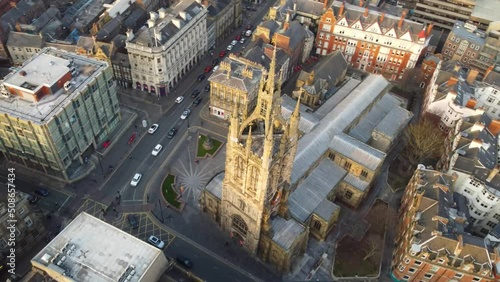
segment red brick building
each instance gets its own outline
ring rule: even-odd
[[[489,282],[497,281],[495,275],[495,269],[500,262],[497,235],[490,233],[490,240],[477,236],[471,235],[471,224],[467,198],[455,191],[454,185],[457,177],[432,170],[428,170],[423,167],[419,167],[414,174],[408,185],[402,198],[399,216],[399,222],[395,239],[395,247],[392,260],[391,275],[394,281],[433,281]]]
[[[409,68],[413,68],[421,55],[426,51],[431,35],[432,25],[425,27],[421,24],[405,19],[406,10],[400,18],[365,8],[352,5],[343,2],[335,1],[320,19],[315,45],[317,55],[325,55],[340,49],[350,65],[356,68],[372,73],[381,73],[388,79],[393,80],[401,79],[404,71]]]

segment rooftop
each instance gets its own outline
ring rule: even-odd
[[[498,15],[500,14],[500,7],[497,0],[475,0],[475,6],[472,11],[471,16],[472,19],[477,20],[485,20],[491,22],[498,21],[499,19]]]
[[[373,171],[375,171],[382,163],[385,158],[386,154],[348,135],[343,133],[338,133],[329,144],[329,148],[341,154],[347,158]]]
[[[274,233],[272,240],[285,250],[289,250],[292,245],[296,240],[298,236],[304,232],[306,228],[304,226],[293,219],[286,220],[279,216],[277,216],[271,220],[271,223]]]
[[[102,71],[109,65],[105,62],[99,61],[72,53],[51,48],[44,48],[39,53],[28,60],[21,68],[10,73],[4,79],[3,84],[7,89],[12,88],[16,88],[29,93],[34,93],[38,91],[43,87],[49,88],[55,84],[68,73],[72,72],[73,76],[70,81],[70,87],[67,91],[62,87],[56,92],[49,95],[46,95],[37,102],[26,100],[16,95],[0,96],[0,112],[39,124],[43,124],[49,121],[53,116],[57,114],[72,101],[75,97],[79,96],[81,91]]]
[[[222,197],[222,189],[225,172],[221,172],[211,179],[207,185],[206,185],[205,189],[213,195],[219,199],[223,198]]]
[[[159,257],[164,256],[162,251],[135,237],[86,213],[82,212],[45,247],[32,259],[32,263],[38,263],[53,271],[58,272],[72,278],[76,281],[86,282],[107,281],[122,281],[123,276],[131,275],[131,279],[125,280],[133,282],[142,280],[145,274]]]
[[[381,75],[370,75],[343,99],[336,104],[334,108],[325,115],[313,130],[299,139],[297,147],[297,153],[294,162],[291,179],[292,184],[295,184],[326,151],[331,142],[336,135],[344,131],[357,119],[366,111],[366,108],[373,104],[381,95],[385,94],[385,91],[389,84]],[[336,97],[334,95],[330,100]]]

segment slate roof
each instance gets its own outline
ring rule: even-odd
[[[324,158],[317,167],[313,169],[309,176],[308,175],[289,196],[289,210],[292,216],[301,222],[305,223],[313,212],[343,178],[347,173],[345,170],[327,158]]]
[[[206,185],[205,189],[217,198],[220,199],[222,198],[222,189],[225,172],[221,172],[211,179],[207,185]]]
[[[302,103],[300,107],[300,112],[299,130],[304,133],[308,133],[319,123],[319,119],[310,113],[303,110]],[[281,114],[285,120],[289,120],[289,119],[295,108],[297,101],[287,95],[283,95],[282,97]]]
[[[315,74],[315,78],[320,78],[324,79],[328,81],[334,81],[341,76],[343,72],[347,70],[348,64],[344,57],[340,51],[337,51],[323,57],[318,65],[314,67]]]
[[[344,133],[341,133],[336,135],[330,143],[329,146],[331,150],[335,151],[357,163],[362,165],[370,170],[375,171],[377,167],[381,165],[386,155],[385,153],[378,150]]]
[[[118,33],[121,28],[122,24],[123,18],[122,16],[117,16],[107,23],[101,28],[99,30],[96,35],[96,39],[100,41],[110,42],[112,40],[112,36],[113,36]]]
[[[395,107],[387,114],[377,126],[374,130],[375,133],[381,134],[392,140],[397,137],[403,128],[408,124],[412,117],[413,113],[407,110],[400,107]]]
[[[364,192],[369,187],[370,183],[363,180],[350,173],[344,178],[344,180],[345,182],[354,187],[360,191]]]
[[[156,43],[155,34],[161,34],[161,39],[158,43],[162,45],[175,36],[176,33],[183,29],[186,24],[194,18],[205,8],[195,1],[190,0],[186,0],[178,3],[172,12],[167,14],[167,16],[163,19],[158,18],[154,27],[150,28],[147,26],[143,26],[137,33],[134,39],[129,42],[134,43],[139,45],[151,47],[155,46]],[[181,17],[179,13],[183,11],[186,13],[186,21]],[[172,21],[180,21],[180,29]]]
[[[465,23],[462,21],[456,21],[451,31],[455,36],[459,38],[468,40],[471,43],[482,46],[485,44],[485,38],[483,38],[479,35],[465,28]]]
[[[60,11],[55,7],[49,7],[46,11],[33,21],[31,25],[35,27],[36,28],[35,32],[39,31],[55,18],[58,18],[55,16],[59,15]]]
[[[44,41],[42,37],[40,35],[36,34],[31,34],[20,32],[10,32],[9,35],[8,40],[6,45],[10,47],[10,46],[21,47],[25,47],[42,48],[43,46]]]
[[[264,48],[270,48],[271,50],[274,48],[272,45],[265,43],[259,38],[258,40],[250,43],[247,47],[247,51],[243,53],[243,57],[251,61],[259,64],[263,66],[268,70],[270,65],[271,59],[266,52],[264,52]],[[281,49],[277,47],[276,56],[276,73],[278,74],[283,67],[290,58],[288,54],[287,54]],[[272,57],[272,53],[268,54]],[[287,71],[286,69],[282,71]]]
[[[384,93],[389,84],[381,75],[370,75],[334,108],[324,116],[316,127],[310,132],[299,139],[297,147],[297,153],[294,162],[291,178],[291,183],[295,184],[326,151],[334,137],[348,128],[366,109],[369,106]]]
[[[399,108],[399,101],[394,97],[391,94],[387,93],[378,101],[375,104],[367,114],[348,132],[349,135],[357,139],[362,142],[367,143],[371,140],[372,133],[374,130],[393,108]]]
[[[340,209],[340,207],[332,202],[325,198],[316,208],[313,213],[320,217],[321,218],[326,221],[329,221],[331,217],[336,211]]]
[[[297,21],[290,21],[289,26],[286,30],[282,29],[278,30],[277,32],[286,36],[289,37],[289,46],[287,46],[291,49],[299,48],[299,44],[303,42],[307,35],[307,34],[304,27]]]
[[[347,78],[347,80],[337,91],[332,94],[334,95],[324,102],[313,114],[315,116],[319,119],[324,118],[327,114],[331,112],[334,107],[335,107],[351,93],[362,81],[355,79],[351,78]]]
[[[337,23],[345,17],[349,26],[360,20],[363,30],[377,23],[378,23],[381,29],[382,34],[385,34],[394,28],[395,33],[398,38],[410,31],[411,40],[415,42],[419,41],[418,34],[424,28],[423,24],[405,19],[401,29],[398,28],[398,23],[401,17],[388,14],[384,14],[384,20],[380,22],[381,14],[383,13],[370,9],[367,17],[364,18],[365,8],[345,3],[344,15],[338,17],[340,8],[343,2],[338,1],[334,1],[331,6],[337,18]]]
[[[143,9],[140,7],[136,7],[132,13],[123,21],[123,26],[127,29],[132,29],[135,33],[138,29],[138,28],[145,24],[148,18],[147,16],[147,12]]]
[[[16,23],[21,23],[28,24],[34,19],[27,16],[31,15],[34,10],[35,17],[41,14],[45,9],[36,12],[36,10],[44,7],[43,1],[39,0],[20,0],[16,5],[16,6],[7,11],[4,15],[1,16],[1,21],[2,27],[4,31],[11,30],[15,30]]]
[[[231,55],[223,60],[224,63],[228,63],[231,67],[231,71],[228,77],[227,72],[220,67],[207,79],[212,82],[221,84],[231,88],[237,89],[245,92],[252,96],[247,97],[250,101],[254,99],[258,92],[259,91],[253,91],[258,88],[262,74],[263,70],[262,66],[255,66],[251,63],[247,64],[240,59]],[[242,75],[242,71],[246,68],[253,71],[253,75],[252,78],[247,77]]]
[[[281,247],[285,250],[289,250],[293,243],[296,241],[297,237],[305,231],[305,227],[293,219],[286,220],[283,218],[278,216],[271,220],[271,225],[273,229],[274,233],[272,240]]]

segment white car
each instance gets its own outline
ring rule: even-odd
[[[244,44],[245,42],[245,38],[241,38],[239,42],[240,44]]]
[[[148,129],[148,133],[150,134],[154,134],[157,130],[159,126],[158,124],[154,124]]]
[[[180,118],[183,120],[185,120],[189,115],[191,111],[188,109],[186,109],[182,114]]]
[[[138,173],[136,173],[133,178],[131,182],[130,181],[130,185],[133,187],[136,187],[140,181],[142,177],[142,174]]]
[[[148,238],[148,242],[154,246],[160,249],[164,248],[165,247],[165,243],[157,237],[152,235]]]
[[[233,40],[231,43],[232,46],[235,46],[238,42],[239,41]]]
[[[158,144],[157,144],[153,150],[152,153],[153,156],[157,156],[160,152],[162,149],[162,145]]]
[[[180,96],[176,98],[175,102],[179,104],[184,100],[184,97],[182,96]]]
[[[213,68],[213,72],[214,72],[220,67],[218,65]]]
[[[233,45],[228,45],[226,49],[227,51],[231,51],[233,47]]]

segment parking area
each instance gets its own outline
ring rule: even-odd
[[[142,212],[144,213],[124,213],[119,222],[114,223],[115,226],[128,233],[142,240],[146,241],[149,236],[153,235],[159,238],[165,242],[165,248],[167,248],[171,243],[174,240],[175,236],[166,230],[159,226],[151,219],[151,214]],[[137,229],[132,229],[127,219],[129,214],[135,214],[138,220],[139,226]]]
[[[48,195],[46,196],[37,196],[41,199],[36,204],[41,210],[54,213],[59,211],[64,208],[66,208],[67,203],[72,201],[69,200],[74,196],[52,189]]]

